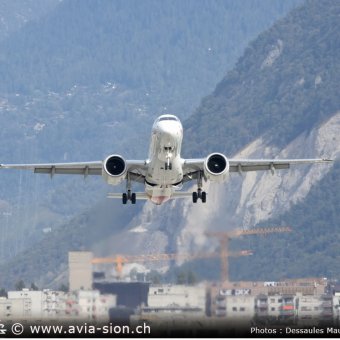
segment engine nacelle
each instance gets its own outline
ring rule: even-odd
[[[118,155],[110,155],[104,160],[103,164],[103,168],[102,175],[105,180],[108,184],[115,185],[119,184],[121,182],[126,178],[127,168],[125,160],[120,156]]]
[[[226,178],[229,171],[229,162],[227,158],[223,154],[219,153],[213,153],[215,154],[210,154],[206,159],[204,163],[204,175],[206,179],[211,181],[218,182],[223,182]]]

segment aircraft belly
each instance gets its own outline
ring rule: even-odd
[[[149,188],[146,189],[146,192],[152,202],[158,205],[159,205],[167,201],[171,198],[173,192],[172,188],[164,188],[156,186],[155,187]]]
[[[152,184],[165,186],[177,184],[183,180],[183,174],[182,167],[179,161],[172,161],[172,170],[165,170],[165,165],[163,161],[157,160],[150,163],[148,173],[147,171],[146,181]]]

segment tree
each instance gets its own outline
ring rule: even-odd
[[[32,282],[31,285],[30,289],[34,291],[38,291],[40,289],[35,285],[36,284]]]
[[[5,289],[4,288],[0,288],[0,297],[6,297],[7,299],[7,293]]]
[[[185,284],[187,281],[187,276],[185,272],[183,271],[181,271],[177,273],[176,278],[176,283],[179,284]]]
[[[161,277],[160,273],[155,270],[152,270],[147,274],[146,279],[148,281],[149,281],[154,284],[160,284],[161,282],[162,277]]]
[[[69,289],[68,285],[67,285],[63,283],[63,284],[60,285],[59,290],[60,291],[65,292],[65,293],[69,291]]]
[[[22,279],[18,281],[17,281],[15,285],[15,289],[18,291],[21,291],[26,286],[23,280]]]
[[[187,274],[187,283],[191,285],[192,285],[196,283],[197,283],[197,277],[195,273],[191,270],[189,270]]]

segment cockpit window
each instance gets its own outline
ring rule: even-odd
[[[162,117],[157,121],[163,121],[167,120],[178,121],[178,119],[174,117]]]

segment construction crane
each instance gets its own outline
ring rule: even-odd
[[[210,237],[216,237],[219,241],[220,244],[219,255],[221,262],[221,283],[229,281],[229,269],[228,262],[229,242],[231,238],[234,238],[247,235],[256,235],[260,234],[265,235],[271,233],[283,233],[292,231],[292,227],[270,227],[268,228],[264,228],[242,229],[236,229],[228,231],[216,231],[206,232],[205,234]]]
[[[181,254],[173,253],[137,255],[116,255],[112,257],[93,258],[91,262],[93,265],[98,264],[114,264],[116,273],[119,280],[122,276],[123,268],[125,264],[132,263],[141,263],[157,261],[184,260],[189,260],[209,258],[216,258],[220,257],[220,253],[216,252],[217,253],[209,253],[205,254],[201,253],[197,254]],[[241,256],[245,256],[252,255],[252,252],[248,250],[239,251],[228,253],[223,253],[227,256],[235,256],[233,257]]]

